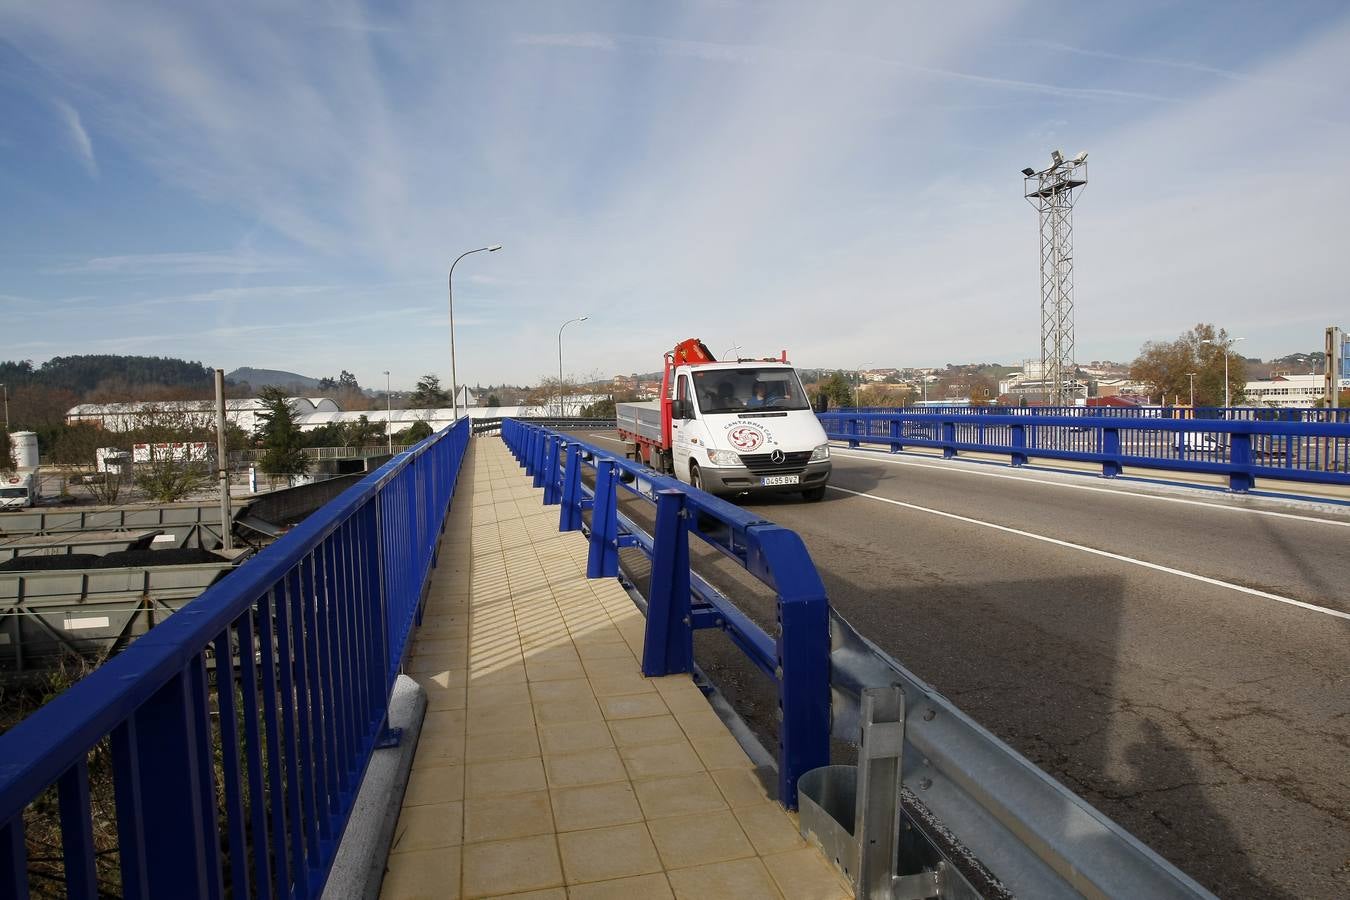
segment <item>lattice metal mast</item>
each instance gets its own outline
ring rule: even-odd
[[[1042,170],[1023,169],[1025,197],[1038,210],[1040,231],[1041,323],[1041,381],[1053,405],[1067,405],[1070,401],[1068,383],[1075,369],[1072,215],[1076,192],[1087,183],[1086,151],[1067,161],[1060,150],[1051,152],[1052,165]]]

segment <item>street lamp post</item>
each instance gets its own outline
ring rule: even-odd
[[[386,391],[387,409],[386,428],[388,443],[388,451],[389,455],[393,456],[392,445],[392,404],[390,382],[390,371],[386,370],[382,373],[386,375]]]
[[[1189,379],[1190,391],[1190,407],[1194,410],[1195,402],[1194,379],[1197,373],[1186,373]]]
[[[1225,342],[1209,339],[1202,339],[1200,343],[1206,343],[1221,347],[1224,354],[1224,404],[1225,410],[1231,407],[1231,389],[1229,381],[1229,363],[1230,349],[1233,344],[1246,339],[1242,337],[1229,339]]]
[[[454,321],[453,314],[453,271],[458,262],[466,256],[479,252],[494,252],[502,249],[501,243],[465,251],[456,258],[449,269],[448,282],[450,329],[451,370],[452,404],[452,421],[458,421],[458,394],[455,359]]]
[[[558,334],[559,381],[559,409],[558,414],[561,419],[564,415],[563,386],[563,362],[562,335],[563,331],[568,325],[588,320],[588,315],[566,321],[560,328]]]
[[[855,373],[855,384],[854,393],[855,409],[860,409],[860,391],[863,374],[863,370],[860,366]]]
[[[0,389],[3,389],[4,401],[5,432],[9,433],[10,429],[10,425],[8,405],[8,397],[7,384],[0,384]]]

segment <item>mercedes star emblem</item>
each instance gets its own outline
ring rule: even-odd
[[[775,449],[771,452],[770,457],[771,461],[775,464],[782,464],[785,460],[785,454],[779,449]]]

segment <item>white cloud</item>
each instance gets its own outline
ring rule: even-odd
[[[92,258],[69,267],[67,271],[106,275],[143,276],[223,275],[250,275],[276,271],[294,267],[297,262],[293,259],[242,252],[173,252],[169,253],[133,254]]]
[[[59,98],[53,101],[58,114],[66,128],[68,137],[74,151],[88,174],[94,177],[98,176],[98,166],[90,137],[82,122],[79,112],[69,103]]]

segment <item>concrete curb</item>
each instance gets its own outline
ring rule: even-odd
[[[400,674],[395,682],[389,708],[389,726],[403,730],[398,746],[375,751],[368,766],[322,895],[325,900],[378,899],[427,705],[425,690],[408,676]]]

